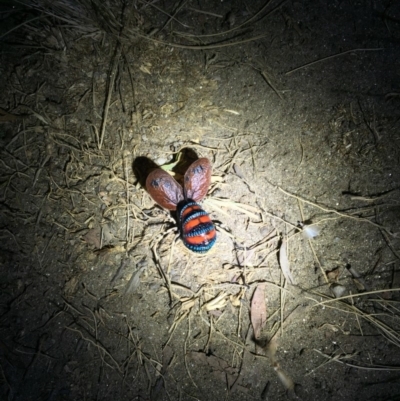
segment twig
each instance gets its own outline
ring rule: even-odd
[[[208,15],[219,18],[223,19],[222,18],[225,16],[211,12],[201,10],[190,7],[186,8],[188,9],[195,12],[203,14]]]
[[[316,253],[313,245],[310,238],[308,238],[308,242],[311,249],[313,253],[313,255],[324,277],[326,283],[329,283],[329,281],[326,273],[322,266],[322,265]],[[305,221],[302,204],[299,198],[298,201],[301,217],[301,221],[303,222]]]
[[[104,138],[104,134],[107,120],[110,103],[115,81],[116,76],[116,72],[121,55],[122,49],[122,45],[119,40],[116,47],[115,54],[112,67],[110,72],[107,97],[105,105],[104,110],[101,129],[100,133],[100,137],[98,146],[100,151],[102,146]]]
[[[0,36],[0,40],[1,39],[6,36],[13,31],[21,27],[22,26],[26,25],[36,20],[46,18],[47,16],[45,15],[41,15],[41,16],[33,18],[18,25],[14,27]]]
[[[380,229],[388,234],[393,237],[397,237],[398,235],[397,233],[393,233],[387,228],[366,218],[361,217],[357,217],[341,212],[338,211],[338,210],[325,207],[321,206],[316,203],[307,200],[299,196],[290,193],[281,188],[282,187],[277,186],[278,189],[282,192],[289,196],[311,205],[329,213],[333,213],[346,218],[352,219],[357,221],[364,222],[368,223]]]
[[[220,48],[229,47],[238,45],[261,39],[269,35],[270,34],[263,34],[259,35],[246,39],[233,42],[225,43],[220,43],[205,45],[183,45],[175,43],[169,42],[164,41],[153,38],[138,31],[134,31],[134,36],[138,36],[140,37],[158,44],[178,48],[196,50],[204,50]],[[124,39],[130,43],[130,37]]]
[[[6,376],[3,368],[1,364],[0,365],[0,372],[3,379],[2,381],[4,382],[7,388],[6,393],[7,395],[8,393],[8,400],[10,400],[15,397],[12,396],[13,392],[14,393],[10,384]],[[9,364],[9,361],[8,362]]]
[[[34,188],[39,177],[43,169],[43,168],[50,159],[51,156],[49,155],[47,155],[40,165],[39,167],[36,171],[35,176],[33,180],[32,189]]]
[[[187,361],[187,346],[186,346],[189,336],[191,332],[190,320],[190,316],[189,314],[188,321],[188,330],[187,335],[185,339],[184,346],[184,361],[187,373],[195,387],[197,388],[198,387],[195,382],[190,372]]]
[[[350,53],[354,52],[369,51],[381,51],[385,49],[383,48],[364,48],[366,49],[360,48],[356,48],[358,49],[354,49],[346,51],[329,56],[310,62],[291,70],[284,74],[288,75],[299,70],[318,63],[334,58]]]
[[[20,253],[22,249],[22,248],[18,241],[17,240],[15,236],[10,230],[6,228],[2,228],[1,230],[0,228],[0,233],[4,231],[5,232],[9,234],[13,239],[19,249]]]
[[[265,70],[261,70],[260,72],[265,81],[271,88],[275,93],[281,100],[285,100],[284,99],[277,89],[276,89],[266,71]]]
[[[122,371],[118,363],[108,351],[100,344],[98,342],[84,336],[80,330],[70,327],[66,326],[66,329],[76,332],[80,335],[83,340],[88,342],[100,350],[102,350],[111,360],[114,364],[118,371],[118,372],[122,373]],[[106,360],[102,357],[103,362],[108,366],[111,368],[113,368]]]
[[[185,0],[187,1],[183,1],[180,5],[179,4],[173,12],[173,15],[169,15],[170,18],[169,18],[161,28],[159,31],[160,32],[164,30],[165,28],[172,20],[177,20],[175,21],[179,22],[175,17],[181,9],[185,6],[188,1],[189,0]],[[186,26],[183,24],[182,24],[182,25]],[[188,27],[187,25],[186,27]]]
[[[337,301],[341,301],[345,299],[348,299],[358,297],[362,297],[367,296],[373,294],[377,294],[385,292],[400,292],[400,288],[395,288],[393,289],[389,289],[377,290],[365,292],[354,294],[352,294],[337,298],[332,298],[325,301],[318,302],[313,306],[319,306],[323,305]]]
[[[342,301],[344,299],[354,297],[376,292],[377,291],[373,291],[364,293],[341,297],[341,298],[330,299],[326,301],[322,302],[318,302],[312,298],[307,298],[316,302],[315,306],[323,304],[328,307],[342,311],[356,316],[357,321],[358,323],[358,317],[360,317],[376,327],[383,335],[386,339],[398,347],[400,347],[400,337],[397,331],[380,320],[375,317],[375,315],[369,314],[365,312],[354,306],[353,302],[350,304]],[[333,306],[326,304],[334,301],[338,301],[339,305],[343,306],[345,309],[336,308]],[[325,294],[318,293],[318,296],[327,297]],[[389,290],[383,290],[379,292],[386,291],[391,291]],[[400,289],[396,289],[397,291]]]
[[[176,18],[175,17],[175,16],[180,9],[180,8],[177,9],[173,16],[161,8],[155,5],[154,2],[148,2],[143,0],[139,0],[143,3],[152,7],[156,9],[165,15],[169,17],[169,19],[165,25],[161,28],[159,32],[172,20],[176,21],[178,23],[183,26],[187,28],[191,28],[190,26],[183,23]]]
[[[25,379],[28,372],[32,367],[35,363],[36,361],[42,353],[42,349],[45,339],[47,339],[47,334],[43,334],[38,340],[37,351],[31,361],[28,367],[27,367],[23,377]]]
[[[272,0],[267,0],[265,5],[262,6],[262,8],[248,19],[241,24],[231,29],[216,33],[210,34],[199,35],[179,32],[174,32],[177,34],[181,36],[201,38],[210,37],[220,36],[225,35],[234,31],[236,31],[242,28],[254,20],[267,8],[271,1]],[[283,6],[287,1],[288,0],[284,0],[274,8],[268,12],[262,17],[258,20],[265,18],[273,13]]]
[[[363,370],[382,371],[400,371],[400,367],[381,366],[379,365],[369,367],[367,366],[362,366],[349,363],[342,361],[341,358],[348,358],[354,356],[352,355],[337,355],[333,357],[327,355],[316,349],[314,349],[314,351],[328,359],[329,359],[330,362],[335,362],[340,363],[346,366],[354,368]]]

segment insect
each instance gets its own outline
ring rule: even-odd
[[[157,168],[150,173],[146,180],[146,189],[155,202],[164,208],[170,210],[176,210],[177,214],[178,226],[183,243],[190,250],[197,253],[204,253],[210,250],[216,241],[216,232],[215,227],[210,217],[197,202],[201,200],[206,196],[211,180],[211,166],[210,161],[206,158],[200,158],[191,164],[187,170],[183,178],[183,187],[169,174],[161,168]]]

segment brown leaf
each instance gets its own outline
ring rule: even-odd
[[[99,226],[89,230],[83,237],[84,241],[90,245],[92,245],[96,248],[99,249],[101,244],[101,239],[100,237],[101,233],[101,229]]]
[[[267,312],[265,296],[265,291],[266,283],[260,283],[255,290],[253,294],[251,305],[251,321],[253,328],[254,335],[255,339],[259,339],[261,335],[261,331],[265,325],[267,320]]]
[[[72,295],[76,290],[79,282],[79,278],[76,276],[73,277],[65,283],[64,290],[65,295],[68,297]]]
[[[340,274],[340,269],[341,268],[337,267],[336,268],[327,272],[327,275],[329,282],[333,283],[338,281],[338,278]]]

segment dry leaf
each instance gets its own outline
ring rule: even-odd
[[[225,112],[230,113],[236,115],[240,115],[240,113],[234,110],[228,109],[224,109]]]
[[[102,191],[100,193],[99,191],[99,196],[102,202],[108,207],[112,204],[112,200],[111,197],[108,196],[108,192]]]
[[[151,73],[147,66],[143,65],[142,64],[139,68],[141,71],[147,74],[151,75]]]
[[[73,277],[65,283],[64,290],[65,295],[68,297],[70,296],[76,291],[79,281],[78,277],[75,276]]]
[[[369,289],[367,284],[360,273],[352,266],[348,264],[346,267],[351,274],[353,278],[353,280],[356,285],[358,290],[361,291],[367,290]]]
[[[291,274],[289,262],[287,254],[287,243],[285,239],[282,242],[279,252],[279,261],[282,272],[287,282],[291,284],[295,284],[294,280]]]
[[[275,370],[278,376],[278,377],[288,392],[292,393],[293,391],[294,393],[295,385],[295,384],[291,377],[282,369],[278,363],[277,362],[273,369]]]
[[[267,313],[265,297],[265,291],[266,283],[260,283],[256,288],[253,295],[251,305],[251,321],[253,328],[254,335],[255,339],[259,339],[261,335],[261,331],[265,325],[267,320]]]
[[[181,298],[181,303],[179,307],[179,312],[187,311],[193,308],[194,305],[198,298],[197,297],[193,297],[189,298],[185,297],[186,298]]]
[[[171,363],[174,357],[173,349],[170,346],[166,345],[163,350],[162,355],[162,365],[157,365],[156,377],[158,377],[155,383],[151,390],[151,399],[156,400],[162,399],[162,395],[166,393],[165,392],[164,378],[167,372],[167,370]]]
[[[220,292],[217,296],[210,300],[206,302],[202,305],[202,309],[209,311],[217,309],[220,309],[226,306],[227,302],[227,298],[228,296],[225,292]]]
[[[233,164],[233,169],[235,173],[239,178],[244,179],[245,179],[244,173],[243,172],[240,166],[236,163]]]
[[[232,305],[237,307],[241,305],[241,301],[244,296],[246,289],[245,288],[241,288],[241,289],[238,293],[234,295],[230,295],[230,301]]]
[[[340,274],[340,268],[338,267],[334,269],[327,272],[327,275],[329,282],[334,283],[332,282],[337,282]]]
[[[101,237],[100,239],[101,233],[101,228],[98,226],[94,228],[89,230],[83,237],[83,240],[90,245],[92,245],[96,248],[99,249],[101,244]]]
[[[132,274],[131,279],[130,279],[125,291],[125,294],[130,294],[135,293],[140,284],[140,277],[143,271],[147,268],[147,264],[141,266],[137,271]]]

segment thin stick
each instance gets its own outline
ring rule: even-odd
[[[387,289],[377,290],[360,293],[347,295],[342,297],[329,299],[325,301],[318,302],[313,306],[319,306],[333,302],[338,301],[342,301],[342,300],[356,297],[360,297],[367,296],[372,294],[376,294],[384,292],[400,292],[400,288],[395,288],[393,289]],[[320,295],[322,294],[317,294]]]
[[[104,352],[111,360],[114,364],[118,371],[118,372],[122,373],[121,367],[120,367],[118,363],[113,357],[108,350],[104,347],[98,342],[84,336],[80,330],[72,328],[73,327],[66,326],[65,328],[67,329],[78,333],[84,341],[86,341],[90,343],[95,347]],[[101,354],[101,358],[104,363],[111,368],[113,368],[104,358]]]
[[[326,283],[329,283],[329,281],[325,271],[322,266],[318,257],[316,253],[310,238],[308,238],[308,242],[311,249],[313,253],[315,259],[324,277]],[[301,221],[305,221],[302,204],[300,200],[301,199],[297,199],[299,206],[301,217]]]
[[[195,12],[199,13],[216,17],[221,19],[225,16],[211,12],[201,10],[190,7],[186,8],[188,9]]]
[[[176,7],[174,11],[173,10],[173,15],[170,15],[170,17],[161,28],[159,31],[160,32],[164,30],[171,22],[173,20],[174,20],[178,21],[175,17],[179,12],[186,4],[189,1],[187,0],[185,1],[184,1]]]
[[[47,335],[46,334],[42,334],[44,335],[41,335],[38,341],[37,348],[37,350],[31,361],[25,371],[24,376],[23,374],[23,379],[25,379],[28,372],[30,370],[41,355],[42,353],[42,349],[44,341],[47,339]]]
[[[128,245],[129,237],[130,221],[129,214],[130,216],[129,209],[130,199],[129,194],[130,196],[129,185],[129,170],[127,162],[126,157],[124,157],[125,171],[126,192],[126,200],[127,204],[126,209],[127,216],[126,229],[126,235],[127,243]]]
[[[329,280],[325,271],[323,268],[321,263],[316,253],[313,245],[311,241],[311,239],[308,239],[309,244],[312,251],[315,259],[324,277],[326,283],[329,283]]]
[[[336,214],[340,216],[362,222],[366,222],[380,229],[386,233],[393,237],[397,237],[399,235],[398,234],[390,232],[387,228],[366,218],[361,217],[357,217],[341,212],[337,211],[336,209],[332,209],[321,206],[315,203],[298,196],[290,193],[281,188],[282,187],[277,186],[278,189],[287,195],[294,198],[318,208],[326,212]]]
[[[241,24],[231,29],[216,33],[210,34],[199,35],[179,32],[173,32],[178,35],[188,37],[194,37],[198,38],[213,37],[218,36],[225,35],[234,31],[236,31],[248,24],[252,21],[256,19],[267,7],[270,4],[271,0],[267,0],[266,4],[262,6],[263,7],[248,19]],[[274,8],[268,12],[262,17],[259,20],[263,19],[270,15],[276,11],[284,5],[287,1],[288,0],[284,0]]]
[[[283,330],[284,314],[284,310],[283,312],[285,302],[285,298],[286,292],[281,290],[280,291],[280,320],[281,318],[280,331],[282,337],[283,335]],[[284,276],[285,275],[281,274],[281,285],[284,289],[285,284],[286,286],[286,281]]]
[[[152,7],[156,9],[165,15],[169,17],[169,19],[160,30],[160,31],[172,20],[176,21],[178,23],[183,26],[187,28],[191,28],[190,26],[183,23],[176,18],[175,17],[176,13],[177,15],[177,11],[180,11],[180,7],[175,13],[174,16],[165,11],[161,8],[150,2],[149,2],[142,0],[141,1],[141,2]],[[182,7],[184,5],[183,3]]]
[[[327,355],[316,349],[313,350],[331,361],[340,363],[345,365],[349,367],[352,367],[358,369],[364,370],[383,371],[399,371],[400,367],[379,366],[374,366],[370,367],[357,365],[341,361],[340,359],[340,355],[337,355],[334,357]]]
[[[350,53],[354,52],[369,51],[381,51],[385,49],[383,48],[364,48],[366,49],[360,48],[356,48],[358,49],[354,49],[346,51],[329,56],[310,62],[291,70],[284,74],[288,75],[299,70],[318,63],[334,58]]]
[[[6,384],[7,390],[6,389],[6,394],[8,394],[8,399],[11,399],[10,395],[13,394],[13,391],[11,386],[6,376],[3,368],[1,364],[0,365],[0,372],[3,379],[2,381]],[[12,364],[13,368],[15,367]],[[7,362],[9,362],[8,360]]]
[[[103,118],[102,123],[100,135],[99,150],[101,149],[103,143],[104,135],[108,114],[110,103],[115,81],[116,76],[116,72],[121,55],[122,49],[122,44],[118,40],[112,67],[110,72],[108,90],[106,102],[104,110]]]
[[[157,249],[158,242],[155,242],[155,243],[152,248],[153,253],[157,268],[159,272],[161,277],[163,278],[169,295],[170,303],[171,305],[173,301],[173,297],[171,289],[171,284],[169,276],[164,271],[162,267],[160,259],[158,255]]]
[[[273,84],[270,78],[265,70],[261,70],[260,72],[265,81],[272,89],[278,97],[282,100],[285,100]]]
[[[52,157],[49,155],[48,154],[40,165],[35,174],[34,181],[33,179],[32,189],[33,189],[40,175],[43,168],[50,159]]]
[[[234,46],[253,41],[263,38],[270,34],[263,34],[239,41],[233,42],[216,44],[204,45],[183,45],[175,43],[163,41],[153,38],[147,35],[143,34],[138,31],[134,31],[134,36],[138,36],[148,40],[162,45],[169,46],[177,48],[197,50],[203,50],[220,48]],[[130,43],[130,39],[129,37],[125,39]]]
[[[296,229],[298,229],[299,228],[295,225],[285,220],[284,219],[269,212],[264,210],[263,212],[264,214],[269,216],[273,218],[283,222],[283,223],[287,224],[293,228]]]
[[[21,27],[22,26],[26,25],[36,20],[44,18],[47,18],[46,14],[45,16],[41,15],[41,16],[33,18],[18,25],[14,27],[0,36],[0,40],[1,39],[6,36],[13,31]]]
[[[188,317],[188,331],[187,335],[185,339],[184,346],[184,359],[186,370],[192,382],[196,388],[198,387],[195,382],[190,372],[187,361],[187,347],[186,345],[191,331],[190,320],[190,314]]]

